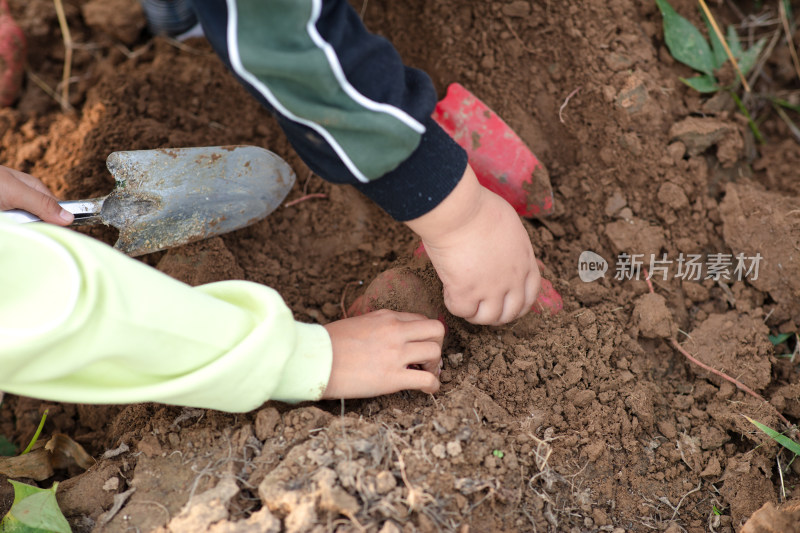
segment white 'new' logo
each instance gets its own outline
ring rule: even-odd
[[[591,251],[585,251],[581,253],[578,262],[578,271],[580,279],[584,282],[592,282],[604,276],[608,268],[608,263],[603,257]]]

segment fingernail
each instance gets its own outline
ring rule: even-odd
[[[62,220],[68,223],[72,223],[74,219],[74,215],[64,209],[61,209],[59,216]]]

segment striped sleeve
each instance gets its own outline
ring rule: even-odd
[[[195,0],[197,11],[209,41],[235,75],[255,97],[276,114],[291,143],[310,168],[328,181],[354,184],[398,220],[408,220],[426,213],[446,197],[459,181],[466,166],[466,154],[429,118],[437,99],[431,79],[424,72],[405,66],[393,46],[386,40],[367,31],[358,16],[345,0]]]

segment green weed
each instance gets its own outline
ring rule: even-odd
[[[37,441],[40,435],[46,420],[49,410],[46,409],[43,414],[39,424],[35,433],[30,442],[21,455],[25,455],[32,449],[34,445]]]
[[[9,512],[0,522],[0,532],[5,533],[71,533],[71,528],[59,508],[56,499],[57,482],[49,489],[42,489],[15,481],[8,480],[13,485],[15,494],[13,503]]]
[[[71,529],[66,519],[61,512],[56,499],[57,482],[49,489],[43,489],[8,479],[14,488],[14,499],[11,509],[0,521],[0,533],[70,533]],[[33,447],[40,435],[49,410],[45,410],[33,438],[21,455],[28,453]],[[4,438],[0,436],[0,452],[4,442],[10,445],[11,456],[16,447]]]
[[[684,17],[678,14],[666,0],[656,0],[657,5],[662,14],[665,42],[673,58],[697,71],[699,75],[687,79],[681,78],[682,82],[702,93],[712,93],[724,88],[720,85],[715,73],[728,59],[722,42],[714,31],[707,17],[702,14],[708,30],[710,43],[696,27]],[[736,60],[743,75],[747,74],[754,66],[759,55],[766,44],[767,39],[763,38],[758,41],[748,50],[744,50],[733,26],[728,26],[726,40],[732,54]]]
[[[760,430],[776,442],[791,452],[796,456],[800,456],[800,444],[788,437],[757,421],[746,416],[744,417]]]

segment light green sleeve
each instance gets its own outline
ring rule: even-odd
[[[323,326],[297,323],[278,293],[267,287],[246,281],[225,281],[192,288],[79,233],[46,224],[13,225],[0,216],[0,390],[19,395],[73,403],[118,403],[155,402],[239,412],[250,411],[269,399],[293,402],[319,399],[326,386],[331,370],[332,350],[329,336]]]

